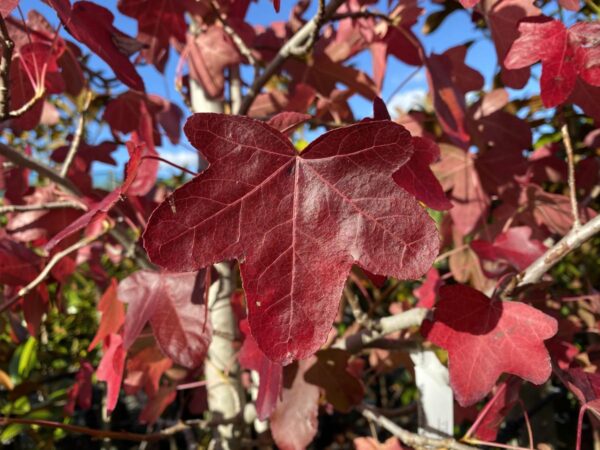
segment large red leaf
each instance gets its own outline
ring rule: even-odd
[[[154,263],[174,271],[196,270],[225,259],[238,258],[248,302],[250,328],[260,348],[274,361],[284,363],[312,355],[325,340],[335,317],[344,282],[354,262],[371,272],[407,279],[420,277],[430,266],[439,248],[439,239],[433,222],[417,201],[394,183],[391,175],[408,160],[413,152],[412,137],[403,127],[388,121],[362,123],[328,132],[298,154],[289,140],[280,132],[263,123],[247,118],[213,114],[196,114],[186,122],[185,131],[192,144],[199,149],[210,163],[209,168],[178,190],[153,212],[144,235],[144,246]]]
[[[206,307],[200,303],[204,297],[204,272],[194,273],[160,273],[147,270],[140,270],[119,283],[118,294],[119,299],[128,303],[128,307],[124,327],[124,347],[129,348],[143,329],[146,323],[150,322],[155,337],[163,353],[182,366],[190,368],[198,367],[204,360],[211,337],[211,327],[206,321]]]
[[[421,329],[424,336],[432,342],[448,351],[449,359],[450,383],[458,402],[463,406],[468,406],[482,399],[489,393],[499,376],[504,372],[516,375],[535,384],[543,384],[552,372],[550,357],[543,341],[552,337],[557,331],[557,323],[555,319],[528,305],[518,302],[507,302],[496,300],[491,300],[479,291],[465,285],[441,286],[439,291],[440,299],[434,313],[434,321],[425,320]]]
[[[143,91],[144,87],[143,81],[128,58],[126,53],[117,45],[118,39],[124,40],[129,38],[113,26],[114,16],[109,10],[97,4],[87,1],[78,1],[71,7],[69,0],[46,0],[47,3],[55,9],[60,19],[69,32],[79,41],[86,45],[112,68],[119,79],[132,89]]]
[[[592,23],[580,22],[567,29],[562,22],[545,16],[541,16],[522,21],[519,25],[520,36],[513,44],[503,64],[509,69],[517,69],[530,66],[538,61],[542,61],[541,92],[542,100],[546,107],[556,106],[564,102],[572,92],[579,77],[589,84],[596,86],[600,86],[600,55],[596,43],[600,37],[600,25]]]

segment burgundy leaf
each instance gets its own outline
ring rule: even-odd
[[[123,375],[126,353],[123,347],[121,334],[110,334],[104,339],[103,350],[103,356],[96,371],[96,376],[99,381],[105,381],[107,385],[107,409],[109,413],[113,411],[117,402]]]
[[[321,350],[316,353],[317,361],[306,372],[304,378],[306,382],[310,383],[323,388],[325,391],[326,400],[333,405],[335,409],[341,412],[346,413],[350,412],[353,408],[362,402],[365,393],[365,389],[359,378],[358,378],[348,371],[348,362],[351,355],[347,351],[333,348],[331,349]]]
[[[299,155],[287,137],[265,124],[251,119],[214,114],[195,114],[186,124],[185,131],[192,144],[199,149],[210,163],[209,168],[178,190],[152,214],[144,235],[144,244],[151,260],[172,271],[197,270],[219,261],[238,257],[248,303],[250,328],[259,346],[271,360],[284,364],[311,355],[324,342],[333,322],[345,280],[354,262],[373,272],[403,279],[418,277],[428,269],[438,251],[439,241],[434,224],[416,200],[395,185],[391,176],[413,153],[412,138],[404,128],[391,122],[369,122],[330,131],[311,144]]]
[[[110,334],[117,334],[124,322],[125,316],[124,304],[117,299],[117,280],[112,278],[109,286],[100,299],[98,306],[98,310],[101,314],[101,320],[97,331],[92,341],[88,347],[88,351],[90,351]]]
[[[490,299],[480,292],[466,285],[451,285],[440,287],[440,299],[434,313],[434,322],[427,320],[423,323],[421,330],[424,336],[433,343],[447,350],[449,359],[450,383],[458,402],[463,406],[471,405],[485,397],[491,390],[501,373],[511,373],[535,384],[542,384],[547,380],[552,371],[549,354],[544,345],[543,341],[555,335],[557,331],[557,320],[528,305],[514,301],[508,302]]]
[[[69,32],[79,41],[86,45],[112,68],[119,79],[132,89],[144,91],[144,83],[126,54],[122,52],[115,42],[116,37],[127,37],[113,26],[114,15],[107,9],[90,1],[78,1],[71,7],[69,0],[44,0],[55,9],[60,19]]]

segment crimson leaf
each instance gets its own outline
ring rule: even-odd
[[[204,172],[179,189],[153,212],[144,234],[144,245],[152,261],[172,271],[191,271],[231,258],[238,258],[248,302],[250,328],[259,346],[271,360],[284,364],[312,355],[325,340],[335,317],[344,283],[353,262],[372,272],[407,279],[420,277],[430,266],[439,248],[439,239],[434,223],[414,198],[395,184],[391,176],[413,154],[413,139],[403,126],[387,121],[372,121],[330,131],[311,144],[300,155],[282,132],[253,119],[215,114],[196,114],[187,121],[184,130],[193,145],[200,150],[211,165]]]
[[[479,291],[464,285],[441,286],[439,291],[440,299],[435,310],[433,322],[425,321],[421,329],[424,336],[433,343],[447,350],[449,355],[450,383],[458,401],[463,406],[468,406],[484,398],[491,389],[499,376],[504,372],[514,374],[535,384],[543,384],[552,372],[549,354],[542,342],[557,333],[557,323],[555,319],[523,303],[491,300]]]

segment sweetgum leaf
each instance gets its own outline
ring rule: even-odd
[[[196,368],[203,362],[211,339],[211,328],[205,321],[205,306],[197,303],[204,299],[204,272],[194,273],[160,273],[147,270],[140,270],[119,283],[118,292],[119,299],[128,303],[128,307],[124,327],[124,348],[129,349],[148,321],[151,325],[154,335],[163,353],[182,366],[189,368]]]
[[[330,131],[312,143],[300,155],[282,133],[263,123],[244,117],[213,114],[196,114],[187,121],[184,131],[193,144],[211,164],[204,172],[179,189],[153,212],[144,234],[144,245],[152,261],[172,271],[193,271],[227,259],[238,258],[248,303],[250,329],[260,348],[272,360],[283,364],[312,355],[325,340],[335,317],[344,282],[354,262],[371,272],[407,279],[420,277],[430,266],[439,249],[439,237],[433,221],[413,197],[393,183],[392,174],[408,160],[413,152],[412,138],[403,126],[387,121],[372,121]]]
[[[115,44],[118,37],[128,37],[113,26],[114,15],[107,9],[90,1],[79,1],[71,5],[69,0],[45,0],[57,13],[64,26],[77,40],[86,45],[112,68],[119,79],[132,89],[144,91],[144,83],[126,54]]]
[[[122,338],[120,334],[110,334],[104,338],[103,349],[103,356],[96,371],[96,376],[99,381],[105,381],[107,385],[107,409],[110,413],[115,408],[118,398],[123,375],[126,353],[123,347]]]
[[[550,357],[543,341],[555,335],[557,331],[557,320],[524,303],[491,300],[479,291],[465,285],[441,286],[439,292],[440,298],[434,313],[434,322],[427,320],[423,323],[421,330],[424,336],[433,343],[447,350],[449,359],[450,383],[458,402],[463,406],[471,405],[485,397],[501,374],[506,372],[520,377],[535,384],[543,384],[552,372]]]
[[[102,296],[98,305],[98,309],[102,314],[99,326],[95,336],[87,349],[90,351],[106,337],[110,334],[118,332],[124,322],[125,316],[125,311],[123,303],[117,300],[117,281],[113,277],[109,286]]]
[[[520,36],[513,44],[505,59],[504,64],[508,69],[517,69],[527,67],[541,60],[542,65],[542,74],[540,82],[542,99],[545,107],[554,107],[566,101],[574,89],[578,78],[593,86],[600,86],[600,54],[597,43],[600,38],[600,25],[592,23],[580,22],[567,29],[563,23],[545,16],[541,16],[523,20],[519,25]]]

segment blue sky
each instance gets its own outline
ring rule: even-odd
[[[468,11],[458,10],[450,15],[436,31],[429,35],[423,35],[421,31],[426,15],[422,15],[418,23],[413,29],[422,41],[428,53],[432,52],[441,53],[451,47],[473,41],[467,54],[467,64],[477,68],[484,76],[488,88],[496,69],[496,55],[492,42],[480,30],[476,30]],[[392,99],[390,96],[402,82],[414,71],[414,67],[405,65],[390,56],[381,96],[391,108],[396,105],[406,107],[416,100],[423,97],[427,89],[425,71],[421,69]],[[138,66],[138,71],[144,80],[149,93],[157,94],[177,104],[187,116],[189,112],[174,88],[173,82],[178,56],[173,50],[163,75],[152,66]],[[247,19],[250,24],[268,25],[274,21],[286,21],[294,2],[287,0],[282,1],[281,11],[276,14],[270,0],[260,0],[251,4]],[[159,150],[163,157],[179,164],[195,169],[196,153],[183,136],[180,145],[171,145],[167,139],[163,139],[163,145]],[[119,13],[116,8],[117,0],[95,1],[110,9],[116,17],[115,26],[124,32],[133,36],[137,34],[137,22]],[[58,20],[55,12],[40,0],[21,0],[20,6],[25,15],[29,9],[35,9],[42,13],[52,24],[57,24]],[[357,119],[371,115],[371,103],[356,95],[350,101]],[[95,169],[96,174],[101,178],[119,179],[123,169],[99,164]],[[371,74],[371,54],[367,51],[352,60],[353,65]],[[105,128],[89,134],[98,142],[111,137],[106,125]],[[93,68],[102,69],[110,73],[111,69],[97,57],[92,57]],[[440,8],[428,0],[420,3],[425,9],[427,14]],[[128,156],[123,148],[115,153],[121,166]],[[161,176],[167,176],[173,173],[169,168],[162,167]],[[532,82],[524,89],[528,91],[537,89],[537,83]],[[310,17],[317,5],[314,0],[306,16]],[[387,2],[381,2],[376,8],[385,11]]]

